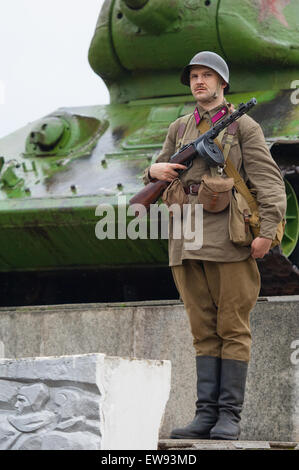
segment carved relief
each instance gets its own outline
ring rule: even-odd
[[[81,388],[66,384],[59,386],[41,382],[26,384],[4,380],[0,380],[0,449],[38,450],[55,449],[100,449],[99,412],[99,394],[90,391],[90,385]]]

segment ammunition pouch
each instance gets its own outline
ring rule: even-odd
[[[260,220],[257,205],[250,208],[247,200],[241,193],[234,189],[231,200],[229,216],[229,234],[231,242],[239,246],[249,246],[255,237],[259,237],[260,229]],[[271,244],[271,248],[280,244],[283,237],[285,225],[285,220],[282,220],[278,225],[275,237]],[[250,195],[254,197],[253,191]]]
[[[205,174],[202,178],[200,187],[198,193],[198,202],[203,205],[203,209],[208,212],[214,213],[218,213],[223,211],[227,208],[230,203],[233,185],[235,184],[233,178],[224,178],[219,176],[213,177]]]
[[[188,197],[185,192],[183,185],[180,179],[179,178],[175,178],[168,186],[163,193],[162,198],[163,202],[169,207],[173,204],[178,204],[181,208],[182,209],[184,204],[188,204]]]
[[[250,245],[253,240],[250,225],[250,218],[252,215],[250,208],[245,198],[233,188],[230,207],[229,216],[229,234],[231,242],[239,246],[246,246]]]

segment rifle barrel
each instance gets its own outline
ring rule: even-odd
[[[236,111],[235,111],[228,117],[222,121],[218,123],[213,127],[210,129],[211,133],[211,138],[213,139],[217,137],[221,131],[244,114],[248,112],[251,108],[257,104],[257,99],[253,98],[246,103],[241,103]]]

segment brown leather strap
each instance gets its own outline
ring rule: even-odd
[[[239,123],[236,121],[232,122],[228,127],[227,130],[227,134],[231,135],[235,135],[238,129]]]
[[[240,174],[235,167],[228,155],[234,135],[236,134],[238,128],[238,124],[236,121],[228,126],[228,137],[227,142],[224,146],[224,150],[221,144],[219,148],[223,151],[225,159],[226,166],[225,166],[224,170],[228,177],[234,178],[234,185],[238,192],[242,194],[246,200],[252,212],[258,211],[258,206],[256,201]]]
[[[253,211],[257,211],[258,207],[257,203],[255,199],[251,193],[245,182],[239,173],[236,169],[231,160],[227,157],[225,169],[224,170],[227,175],[228,176],[234,178],[234,185],[238,192],[242,194],[246,200],[252,212]]]

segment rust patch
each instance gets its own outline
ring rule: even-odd
[[[112,135],[113,139],[115,143],[117,143],[121,141],[124,137],[126,133],[127,129],[125,126],[121,126],[114,129],[113,128]]]
[[[265,137],[271,137],[276,134],[278,130],[284,127],[284,123],[288,116],[294,106],[291,102],[290,97],[292,90],[281,90],[274,99],[269,102],[262,103],[257,106],[250,112],[250,116],[260,124],[263,130]]]
[[[257,262],[261,276],[262,283],[261,286],[260,296],[299,295],[299,269],[291,263],[281,252],[280,247],[275,247],[262,259],[258,259]]]

